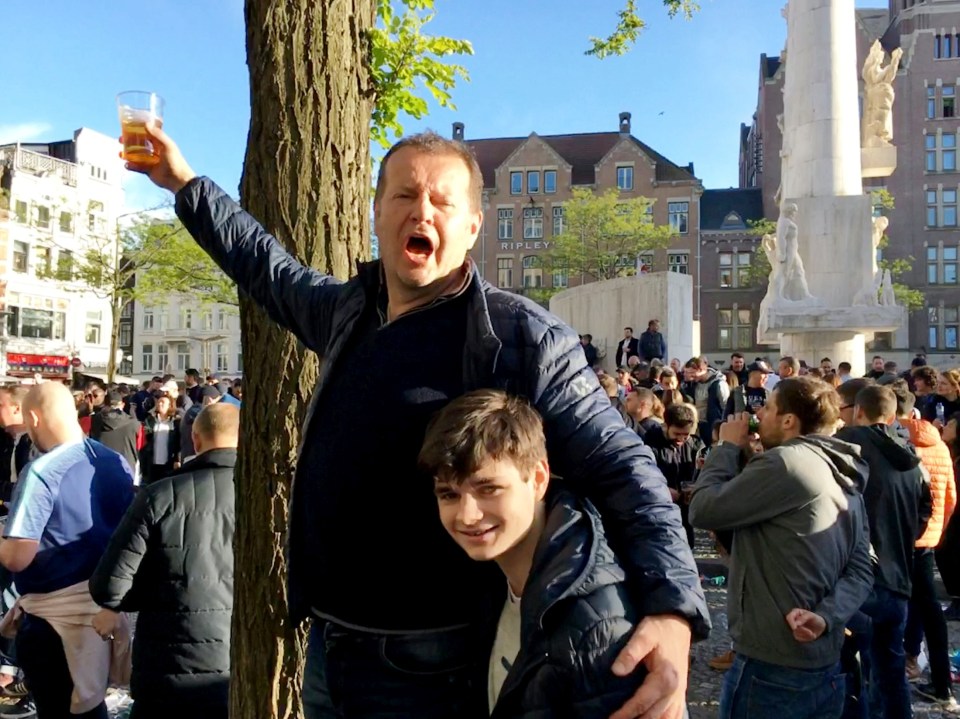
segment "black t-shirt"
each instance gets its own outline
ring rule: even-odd
[[[475,621],[491,578],[503,586],[496,564],[472,561],[441,526],[432,478],[417,469],[417,459],[429,418],[464,391],[463,368],[468,290],[464,295],[409,314],[382,326],[376,307],[369,303],[325,386],[311,424],[311,442],[305,447],[294,492],[302,510],[299,572],[308,585],[312,607],[323,616],[371,629],[414,630],[442,628]]]

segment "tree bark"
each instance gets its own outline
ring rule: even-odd
[[[369,128],[373,97],[366,63],[369,31],[375,20],[374,0],[246,0],[247,60],[250,74],[251,122],[241,188],[242,205],[304,263],[345,280],[354,270],[357,260],[369,257],[369,221],[370,177]],[[235,595],[232,648],[231,715],[234,719],[276,719],[302,716],[300,696],[305,651],[304,632],[290,625],[285,598],[287,509],[301,425],[318,373],[318,359],[273,322],[243,294],[240,307],[245,376],[240,450],[236,476]],[[309,321],[309,308],[303,307],[305,321]]]

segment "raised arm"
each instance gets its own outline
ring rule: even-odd
[[[340,292],[340,281],[302,264],[292,255],[251,216],[208,178],[198,177],[188,165],[174,142],[159,128],[151,124],[147,128],[159,150],[159,162],[153,165],[126,164],[129,169],[145,174],[156,184],[175,193],[177,215],[197,242],[238,286],[261,306],[275,322],[292,332],[310,349],[323,354],[327,344],[332,311]]]

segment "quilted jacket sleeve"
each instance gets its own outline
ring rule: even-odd
[[[239,287],[262,307],[273,320],[296,335],[305,346],[321,354],[325,351],[330,330],[332,312],[341,288],[340,281],[302,264],[292,255],[250,215],[208,178],[200,177],[191,181],[176,194],[176,212],[186,228],[198,243]]]
[[[527,371],[536,380],[528,390],[531,401],[544,418],[552,470],[571,485],[571,489],[589,498],[600,511],[611,545],[626,569],[633,602],[643,615],[672,614],[689,619],[695,638],[703,638],[709,633],[710,620],[697,569],[682,526],[679,510],[671,499],[667,486],[652,454],[635,433],[626,428],[618,412],[611,405],[592,370],[587,365],[576,333],[558,321],[543,326]]]
[[[89,583],[89,590],[95,602],[101,606],[117,611],[138,611],[140,607],[134,589],[136,576],[147,550],[152,514],[151,493],[145,489],[140,489],[114,533]]]

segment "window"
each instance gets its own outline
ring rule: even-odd
[[[177,346],[177,364],[176,369],[179,371],[185,371],[190,365],[190,345],[186,343],[179,343]]]
[[[646,251],[639,254],[637,268],[638,274],[646,274],[652,272],[654,267],[654,253],[651,251]]]
[[[960,49],[954,42],[954,36],[950,34],[942,35],[938,33],[935,37],[934,48],[934,59],[949,59],[960,54]]]
[[[955,100],[956,88],[953,86],[945,86],[941,88],[941,117],[946,118],[953,118],[955,115]]]
[[[141,367],[143,372],[152,372],[154,367],[153,346],[152,344],[142,344],[141,359]]]
[[[158,324],[157,326],[158,330],[162,332],[167,330],[169,326],[169,307],[166,305],[160,305],[158,312]]]
[[[538,207],[528,207],[523,209],[523,239],[541,239],[543,236],[543,209]]]
[[[563,234],[564,227],[565,211],[563,206],[555,206],[552,208],[553,222],[552,235],[557,236]]]
[[[29,248],[27,243],[20,241],[14,241],[13,246],[13,271],[26,274],[28,266]]]
[[[501,288],[512,288],[513,284],[513,258],[498,258],[497,262],[498,274],[498,280],[497,285]]]
[[[47,206],[37,206],[37,226],[48,230],[50,226],[50,208]]]
[[[26,224],[28,220],[28,207],[26,201],[17,200],[15,204],[15,213],[17,221],[21,223]]]
[[[522,286],[525,288],[538,288],[542,287],[542,270],[540,258],[536,256],[527,256],[522,258],[522,269],[523,273],[522,280]]]
[[[38,276],[49,276],[52,271],[52,262],[51,249],[48,247],[35,247],[35,270]]]
[[[569,286],[569,271],[565,268],[558,268],[553,270],[552,277],[552,287],[557,288],[565,288]]]
[[[928,347],[934,349],[955,350],[960,349],[960,309],[956,306],[942,306],[938,307],[928,307]]]
[[[669,224],[673,232],[683,234],[687,233],[688,229],[689,202],[672,202],[668,204],[668,212]]]
[[[70,212],[62,211],[61,210],[59,222],[59,228],[61,232],[69,233],[73,231],[73,216]]]
[[[158,371],[165,373],[169,363],[169,346],[165,343],[158,344]]]
[[[227,372],[229,368],[228,363],[229,356],[228,355],[229,348],[227,344],[223,343],[218,343],[216,346],[216,372]]]
[[[193,311],[189,308],[181,308],[180,313],[180,329],[192,329],[193,321]]]
[[[955,172],[957,168],[956,157],[956,144],[957,136],[953,133],[949,133],[938,136],[930,133],[924,137],[925,149],[925,171],[930,172]]]
[[[723,350],[744,349],[753,347],[753,327],[750,309],[739,309],[736,305],[732,308],[718,310],[718,347]]]
[[[942,202],[942,226],[947,227],[957,227],[957,189],[944,189],[941,194]]]
[[[635,169],[631,166],[619,166],[617,169],[617,186],[618,190],[632,190],[634,185],[633,170]]]
[[[118,342],[121,347],[129,346],[132,342],[132,327],[128,324],[123,324],[120,326],[119,333]]]
[[[927,87],[927,96],[926,115],[927,119],[934,119],[936,116],[936,87]]]
[[[725,288],[740,288],[749,287],[751,283],[750,278],[751,252],[747,251],[737,252],[723,252],[719,254],[720,278],[720,287]]]
[[[86,344],[100,344],[102,319],[102,312],[98,310],[96,311],[87,311],[86,316],[86,320],[84,336]]]
[[[133,313],[134,305],[132,301],[127,301],[123,306],[121,313],[121,318],[128,319],[133,318]]]
[[[131,360],[123,359],[120,364],[119,373],[124,376],[131,376],[133,373],[133,364]]]
[[[688,274],[688,253],[668,253],[668,270],[671,272],[675,272],[681,274]]]
[[[510,193],[514,195],[522,194],[523,188],[523,173],[518,171],[514,171],[510,173]]]
[[[531,194],[536,194],[540,192],[540,171],[527,171],[527,191]]]
[[[937,156],[937,139],[936,135],[931,135],[927,134],[924,139],[926,154],[926,160],[925,169],[929,172],[936,172],[938,167]]]
[[[9,336],[33,339],[44,339],[63,340],[65,336],[65,313],[51,310],[22,307],[11,304],[7,306],[7,330]]]
[[[498,209],[498,238],[501,240],[512,240],[514,227],[513,214],[513,209]]]
[[[200,329],[206,331],[213,331],[213,318],[211,310],[202,310],[200,314]]]
[[[936,190],[926,190],[926,204],[927,208],[926,213],[926,227],[938,227],[938,194]]]
[[[200,346],[200,371],[207,375],[210,372],[213,365],[211,358],[211,348],[208,342],[203,342]]]
[[[229,330],[229,318],[228,313],[221,309],[217,311],[217,330]]]
[[[927,284],[958,284],[958,246],[928,246],[926,250],[927,272]]]
[[[145,308],[143,314],[143,330],[148,330],[152,331],[154,328],[154,312],[153,308]]]
[[[557,189],[557,170],[544,170],[544,193],[556,193]]]
[[[944,188],[943,189],[926,191],[926,204],[927,208],[926,219],[926,227],[957,227],[957,188]]]

